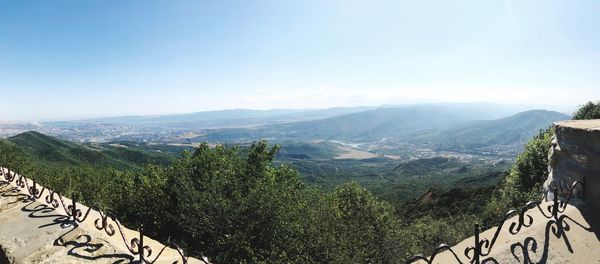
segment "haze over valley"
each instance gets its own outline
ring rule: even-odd
[[[4,134],[14,141],[29,134],[19,134],[31,130],[62,139],[80,143],[70,146],[80,150],[67,149],[67,153],[92,150],[113,153],[101,160],[111,160],[111,155],[129,151],[134,153],[141,152],[151,162],[164,163],[175,158],[182,150],[193,150],[205,141],[212,147],[219,144],[247,146],[259,140],[266,140],[271,144],[280,144],[281,150],[277,157],[278,162],[292,165],[308,183],[330,188],[349,181],[358,181],[378,193],[394,193],[402,199],[413,198],[433,184],[437,186],[452,185],[471,178],[485,182],[499,180],[500,172],[507,168],[529,139],[556,121],[570,119],[569,115],[553,111],[541,110],[527,110],[512,106],[487,103],[441,103],[370,107],[353,107],[306,110],[281,109],[273,110],[229,110],[158,116],[134,116],[51,122],[36,124],[5,124],[0,126]],[[40,133],[39,137],[26,136],[41,142],[30,143],[37,152],[41,151],[34,146],[55,145],[45,141],[50,139]],[[379,189],[396,188],[400,186],[418,185],[399,192]],[[28,142],[22,139],[15,142]],[[490,173],[497,175],[490,178]]]

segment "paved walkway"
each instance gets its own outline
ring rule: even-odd
[[[497,239],[486,257],[481,257],[481,263],[571,263],[600,264],[600,219],[581,204],[579,208],[568,204],[563,214],[558,214],[558,220],[546,218],[537,207],[528,210],[525,215],[523,223],[529,223],[527,215],[532,217],[533,221],[529,227],[523,226],[515,235],[509,232],[512,223],[518,223],[518,216],[510,217],[503,225],[498,234]],[[474,246],[475,237],[471,237],[452,247],[459,260],[464,263],[470,263],[465,254],[465,248]],[[446,264],[460,263],[449,251],[444,251],[434,258],[433,263]],[[479,239],[487,239],[491,241],[498,228],[494,227],[481,233]],[[553,203],[549,202],[539,206],[544,210]],[[484,248],[481,252],[489,252]],[[546,215],[551,216],[545,210]]]
[[[93,209],[86,220],[76,226],[66,223],[66,214],[62,206],[55,208],[45,203],[46,191],[38,201],[30,201],[25,191],[16,187],[15,183],[7,183],[0,180],[0,263],[6,262],[19,264],[34,263],[124,263],[136,262],[138,258],[133,256],[129,251],[116,225],[112,222],[116,233],[110,237],[104,230],[98,230],[95,226],[96,219],[101,219],[100,214]],[[166,247],[156,241],[144,236],[144,245],[149,245],[153,252],[147,259],[154,260],[163,248],[165,249],[155,263],[183,263],[182,259],[177,250]],[[122,227],[128,243],[133,239],[139,237],[139,233]],[[197,259],[189,258],[188,263],[194,264],[203,262]],[[87,208],[80,204],[76,205],[85,213]],[[64,198],[65,204],[70,204],[71,200]]]

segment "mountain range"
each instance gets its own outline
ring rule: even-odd
[[[447,149],[460,150],[478,148],[488,146],[505,145],[524,144],[542,129],[546,129],[554,122],[571,118],[570,116],[557,112],[542,110],[531,110],[507,117],[495,120],[476,121],[468,122],[464,124],[457,125],[438,134],[435,143],[436,148],[441,149]]]
[[[207,141],[213,144],[240,144],[243,149],[253,141],[264,139],[282,146],[275,162],[294,166],[308,183],[330,188],[349,180],[356,181],[392,200],[403,200],[417,195],[433,184],[456,184],[460,181],[470,181],[470,185],[479,185],[497,181],[514,157],[521,151],[524,144],[541,129],[546,129],[555,121],[570,119],[566,114],[543,110],[516,111],[502,108],[487,108],[481,105],[427,104],[429,105],[389,106],[365,109],[353,108],[320,110],[320,112],[305,111],[257,111],[235,110],[210,114],[204,117],[197,113],[171,121],[166,117],[127,117],[89,121],[66,121],[58,125],[45,123],[33,128],[49,131],[45,133],[29,131],[2,140],[17,145],[35,162],[59,166],[71,165],[76,166],[110,166],[122,169],[141,169],[146,163],[169,164],[184,150],[191,150],[200,142]],[[236,127],[202,128],[205,122],[229,122]],[[266,122],[246,127],[236,120],[241,116]],[[97,134],[104,137],[102,141],[79,143],[63,139],[95,138]],[[145,119],[157,121],[146,127],[142,126]],[[141,133],[137,126],[145,127]]]
[[[517,145],[522,144],[541,129],[547,128],[554,122],[571,118],[568,115],[552,111],[540,110],[531,110],[522,112],[496,119],[492,119],[490,114],[471,109],[458,109],[446,106],[430,105],[420,105],[401,107],[386,107],[326,118],[304,121],[275,124],[249,128],[236,128],[206,129],[198,132],[198,136],[175,139],[175,143],[189,143],[206,141],[213,142],[246,142],[263,138],[274,141],[292,140],[297,141],[326,140],[344,141],[350,143],[397,142],[407,142],[443,150],[476,148],[497,145]]]
[[[523,107],[481,103],[443,103],[437,104],[397,105],[373,107],[346,107],[323,109],[290,109],[256,110],[240,109],[157,116],[133,116],[102,118],[26,125],[13,124],[0,126],[0,134],[12,136],[30,129],[71,141],[92,142],[131,141],[190,146],[206,141],[213,143],[247,143],[261,139],[266,139],[274,143],[307,142],[327,141],[381,154],[405,155],[415,149],[430,149],[434,151],[456,151],[466,153],[514,156],[526,141],[541,129],[549,127],[553,122],[571,118],[567,115],[553,111],[539,110],[521,111]]]

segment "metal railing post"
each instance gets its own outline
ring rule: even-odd
[[[77,198],[75,194],[76,193],[72,193],[72,206],[71,211],[70,213],[73,218],[73,222],[76,222],[77,216],[76,200]]]
[[[475,225],[475,244],[474,259],[473,259],[475,264],[480,264],[481,246],[479,235],[480,235],[480,230],[479,225],[477,222]]]
[[[37,196],[37,185],[35,180],[32,180],[33,183],[31,188],[28,190],[30,194],[31,198],[29,199],[35,200]]]
[[[145,263],[144,256],[144,241],[143,228],[143,224],[140,224],[140,228],[138,229],[139,235],[139,243],[138,248],[139,252],[138,252],[140,263],[143,264]]]
[[[553,201],[552,216],[556,219],[557,219],[558,211],[558,190],[556,186],[553,189],[554,194]]]

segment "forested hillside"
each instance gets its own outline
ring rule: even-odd
[[[119,169],[93,164],[69,164],[69,159],[64,159],[64,166],[55,166],[61,161],[37,162],[14,142],[4,141],[0,144],[0,162],[16,171],[29,175],[42,184],[69,196],[74,195],[85,204],[109,208],[126,224],[133,227],[143,224],[146,231],[152,236],[164,240],[169,237],[197,256],[208,256],[214,263],[295,262],[323,263],[338,262],[392,262],[428,248],[440,241],[455,242],[468,232],[469,219],[461,216],[464,210],[454,210],[440,218],[432,218],[427,212],[416,216],[402,201],[406,199],[389,198],[392,203],[379,199],[357,183],[343,183],[329,191],[304,183],[296,171],[287,165],[272,166],[279,149],[260,141],[247,148],[202,145],[193,152],[186,152],[168,167],[155,165],[147,166],[143,169]],[[405,170],[425,172],[424,168],[412,162],[396,170]],[[472,201],[469,213],[482,206]],[[453,197],[455,191],[439,191]],[[434,161],[433,164],[452,162],[447,160]],[[451,227],[453,232],[437,232]],[[422,232],[431,233],[423,238]],[[436,200],[435,204],[445,204]]]
[[[8,138],[7,141],[16,145],[29,155],[29,157],[37,162],[48,162],[60,165],[66,164],[71,165],[105,165],[121,169],[126,169],[141,168],[145,163],[167,165],[173,161],[174,157],[172,154],[149,150],[145,147],[133,146],[128,146],[121,144],[80,144],[62,140],[36,132],[27,132]]]

